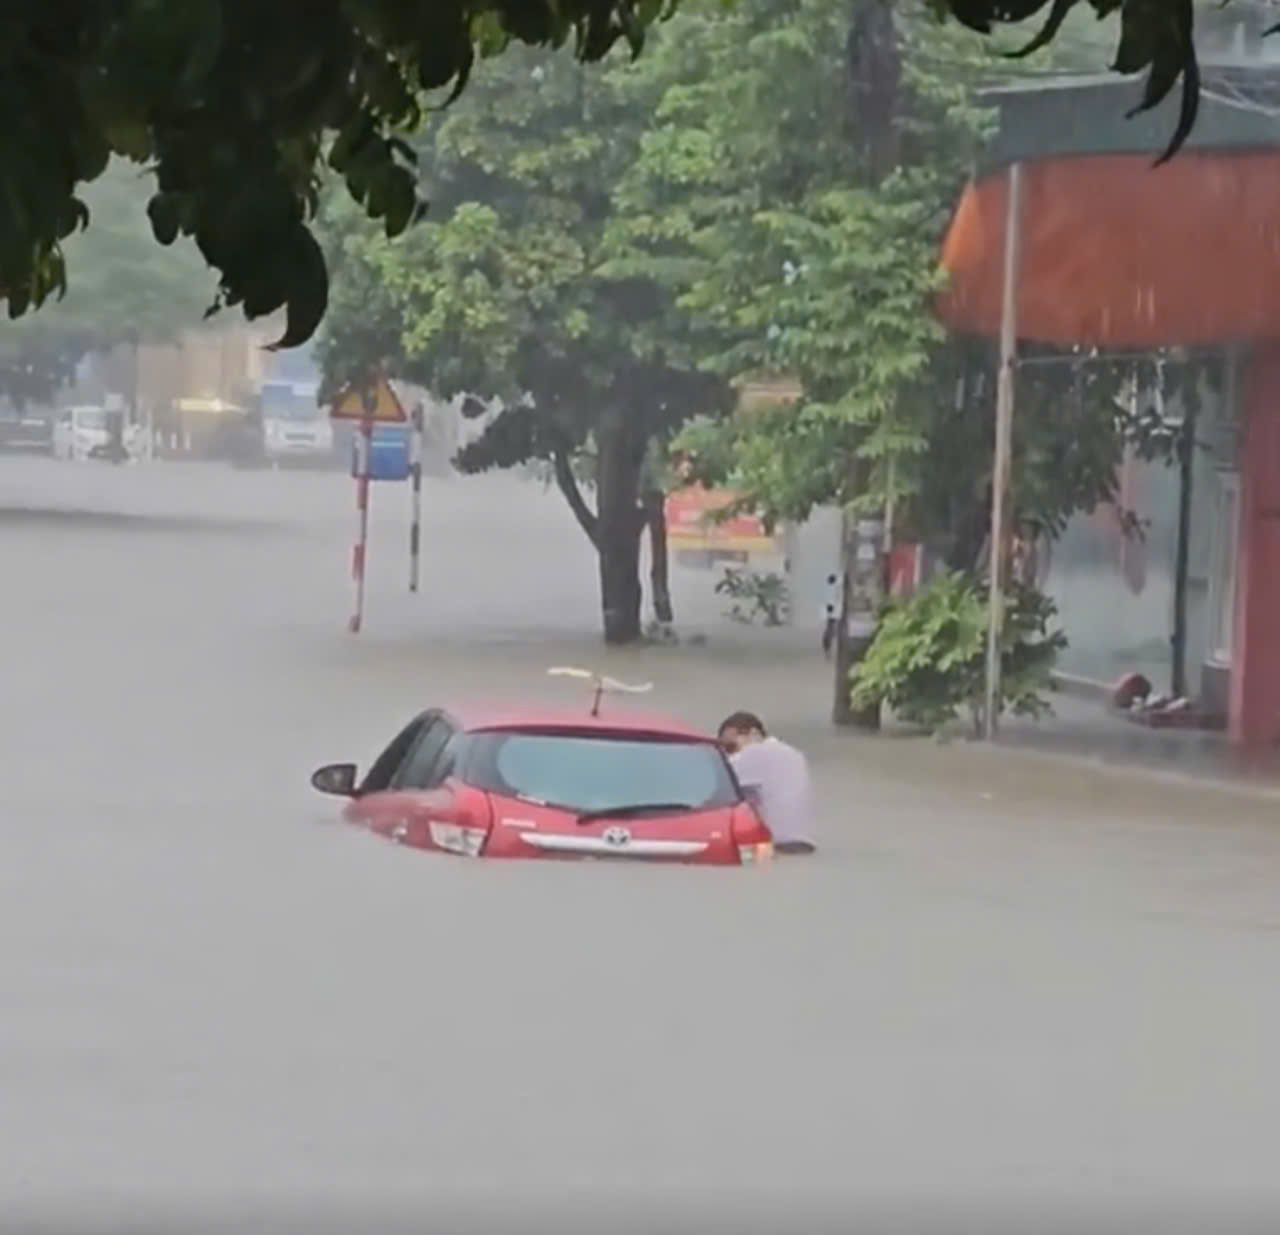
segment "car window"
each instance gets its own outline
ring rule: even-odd
[[[466,779],[479,787],[512,796],[521,796],[579,811],[604,810],[649,802],[682,803],[703,808],[733,805],[740,799],[723,754],[712,743],[570,734],[488,733],[471,736],[466,762]]]
[[[455,774],[460,755],[464,749],[465,740],[464,735],[452,730],[431,773],[429,787],[440,785],[451,776]]]
[[[434,775],[438,761],[454,732],[451,726],[442,719],[436,718],[418,738],[414,746],[393,777],[392,787],[398,789],[428,789],[438,782]]]
[[[425,731],[433,717],[426,715],[415,718],[399,733],[377,758],[359,787],[358,797],[387,789],[415,743]]]

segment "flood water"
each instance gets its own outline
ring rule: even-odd
[[[777,1213],[780,1231],[819,1213],[972,1216],[1019,1205],[1044,1216],[1081,1205],[1114,1215],[1157,1201],[1189,1215],[1200,1202],[1258,1214],[1280,1202],[1273,1147],[1280,1096],[1280,820],[1274,803],[1048,761],[900,738],[851,738],[829,731],[829,681],[812,632],[750,632],[723,622],[707,575],[677,577],[678,616],[707,643],[603,653],[591,551],[556,494],[504,477],[426,482],[422,591],[407,593],[407,492],[376,489],[366,629],[348,634],[353,499],[347,478],[164,463],[130,468],[0,459],[0,519],[4,644],[0,723],[0,1214],[27,1231],[39,1220],[94,1224],[152,1212],[476,1213],[503,1206],[528,1216],[567,1200],[613,1212],[624,1198],[687,1214]],[[564,698],[544,669],[568,661],[655,683],[654,703],[708,725],[744,706],[810,752],[822,802],[822,854],[752,871],[458,860],[410,852],[344,828],[306,783],[314,765],[350,756],[363,764],[415,709],[468,694]]]

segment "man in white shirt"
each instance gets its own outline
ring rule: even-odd
[[[735,773],[744,791],[773,835],[776,852],[786,854],[815,852],[813,797],[808,763],[804,755],[792,746],[768,735],[760,718],[750,712],[736,712],[723,721],[718,732],[719,742],[728,754]]]

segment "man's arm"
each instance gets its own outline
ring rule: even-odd
[[[750,747],[730,756],[730,763],[746,798],[754,806],[759,807],[761,796],[762,779],[759,769],[759,761],[750,757]]]

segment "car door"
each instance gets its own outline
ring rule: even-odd
[[[427,848],[439,847],[432,834],[432,827],[464,822],[464,815],[452,777],[460,736],[457,726],[447,717],[441,715],[399,770],[393,786],[395,818],[388,836],[404,844]]]
[[[348,816],[352,821],[399,842],[420,845],[429,845],[428,821],[432,806],[443,791],[439,789],[443,770],[443,756],[456,731],[448,719],[438,712],[424,714],[415,725],[404,731],[383,755],[396,764],[383,783],[381,776],[386,771],[380,758],[348,810]]]

